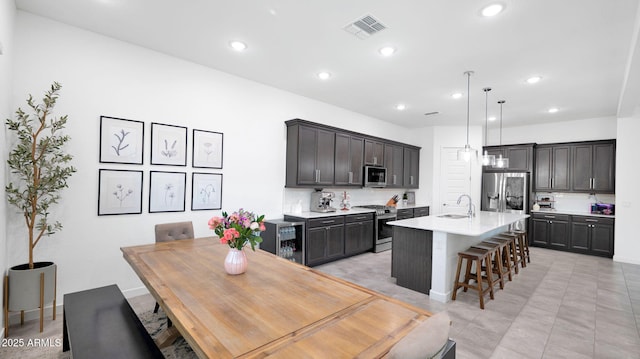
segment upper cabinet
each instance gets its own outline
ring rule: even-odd
[[[535,153],[535,175],[534,191],[541,191],[579,192],[596,193],[615,193],[615,140],[606,140],[604,141],[583,142],[537,145]]]
[[[336,133],[335,138],[335,179],[334,184],[340,186],[362,186],[363,180],[363,160],[364,138],[358,137],[343,133]]]
[[[376,140],[366,139],[364,147],[364,156],[366,165],[370,165],[383,166],[384,164],[384,143]]]
[[[384,144],[384,162],[387,169],[386,187],[391,188],[396,188],[403,187],[404,182],[403,179],[404,170],[403,155],[404,148],[400,145],[388,144]]]
[[[419,158],[420,147],[410,145],[374,137],[359,133],[298,119],[285,121],[287,128],[286,168],[286,187],[308,187],[315,188],[338,187],[363,187],[364,165],[386,166],[387,170],[387,186],[393,188],[418,188]]]
[[[570,172],[570,161],[571,147],[567,145],[544,145],[536,147],[536,155],[534,191],[570,191],[570,186],[569,176]]]
[[[403,182],[405,188],[419,188],[419,148],[404,147],[404,152],[403,159],[404,167]]]
[[[286,164],[287,168],[286,181],[286,186],[329,186],[334,184],[335,132],[307,125],[296,124],[287,127],[287,159]]]
[[[508,170],[524,170],[532,172],[534,171],[534,143],[528,144],[511,145],[499,146],[486,146],[482,149],[487,151],[489,155],[493,155],[497,158],[501,155],[505,158],[509,159],[509,165]]]
[[[572,166],[573,170],[572,185],[573,191],[582,192],[615,193],[615,141],[604,141],[579,144],[573,147],[573,162]]]

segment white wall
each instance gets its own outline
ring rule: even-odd
[[[0,89],[0,119],[2,119],[2,130],[0,130],[0,144],[6,143],[6,132],[4,119],[8,118],[12,115],[11,102],[12,69],[14,50],[13,42],[14,26],[14,21],[16,14],[15,2],[11,1],[2,1],[0,4],[0,50]],[[2,199],[0,202],[0,266],[4,279],[5,271],[7,267],[7,253],[6,248],[7,244],[6,215],[7,212],[4,188],[6,183],[6,160],[5,151],[0,151],[0,188],[2,188]],[[0,322],[4,323],[4,314],[0,312]],[[0,329],[0,334],[2,334],[4,329]]]
[[[233,210],[241,207],[265,214],[267,218],[281,217],[285,195],[285,120],[299,118],[387,138],[420,146],[412,132],[391,124],[167,56],[19,11],[16,26],[16,43],[20,44],[15,60],[14,96],[10,101],[13,107],[23,104],[26,94],[31,93],[38,99],[55,79],[63,85],[55,114],[69,114],[68,133],[72,139],[68,149],[75,157],[73,163],[79,170],[71,179],[55,214],[64,225],[63,231],[50,238],[45,238],[35,249],[36,260],[54,260],[59,266],[59,300],[64,293],[116,282],[124,291],[143,287],[122,256],[119,247],[153,242],[153,224],[192,219],[196,236],[211,235],[205,222],[220,211],[189,211],[189,201],[185,212],[147,214],[149,170],[188,172],[187,196],[190,192],[191,167],[149,166],[150,122],[156,122],[186,126],[189,130],[189,149],[192,128],[224,132],[224,169],[205,172],[223,173],[223,210]],[[146,142],[144,166],[99,164],[99,115],[119,117],[145,122]],[[144,170],[143,215],[97,216],[98,172],[100,168]],[[16,215],[9,213],[9,233],[20,240],[10,242],[8,248],[10,255],[8,265],[25,262],[24,230]]]
[[[640,213],[640,169],[638,165],[638,134],[640,134],[640,113],[633,117],[627,118],[622,118],[617,121],[617,149],[616,164],[617,168],[616,175],[616,196],[617,200],[616,208],[614,261],[640,264],[640,243],[638,236],[638,213]]]

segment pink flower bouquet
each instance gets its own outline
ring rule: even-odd
[[[229,215],[225,212],[222,212],[222,217],[216,216],[212,217],[208,222],[208,226],[220,237],[220,242],[228,244],[230,248],[234,248],[240,250],[249,242],[253,251],[255,251],[255,245],[262,242],[262,238],[260,236],[260,232],[265,230],[264,221],[264,215],[256,216],[254,213],[241,209]]]

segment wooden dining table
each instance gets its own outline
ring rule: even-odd
[[[430,312],[349,282],[279,257],[259,249],[255,251],[245,248],[249,264],[245,274],[230,275],[225,272],[223,263],[229,247],[212,238],[191,239],[120,248],[125,258],[174,324],[162,337],[170,341],[181,334],[199,358],[380,358],[385,356],[392,346],[419,324],[429,318]]]

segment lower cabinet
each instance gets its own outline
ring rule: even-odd
[[[317,265],[329,262],[349,256],[369,251],[374,247],[374,230],[373,213],[363,213],[365,214],[334,216],[310,219],[291,216],[285,216],[284,220],[291,221],[305,221],[307,230],[306,237],[306,265],[311,266]]]
[[[571,242],[570,247],[572,251],[589,254],[609,257],[613,257],[614,227],[614,219],[596,217],[580,216],[572,216],[571,229]]]
[[[345,241],[345,255],[347,256],[361,253],[372,250],[374,246],[373,214],[363,214],[361,215],[350,215],[346,216],[344,229],[345,235],[344,239]]]
[[[609,257],[613,257],[614,237],[614,219],[589,216],[583,216],[560,214],[534,213],[532,216],[532,221],[531,244],[536,246],[554,249],[564,250],[579,253]]]

